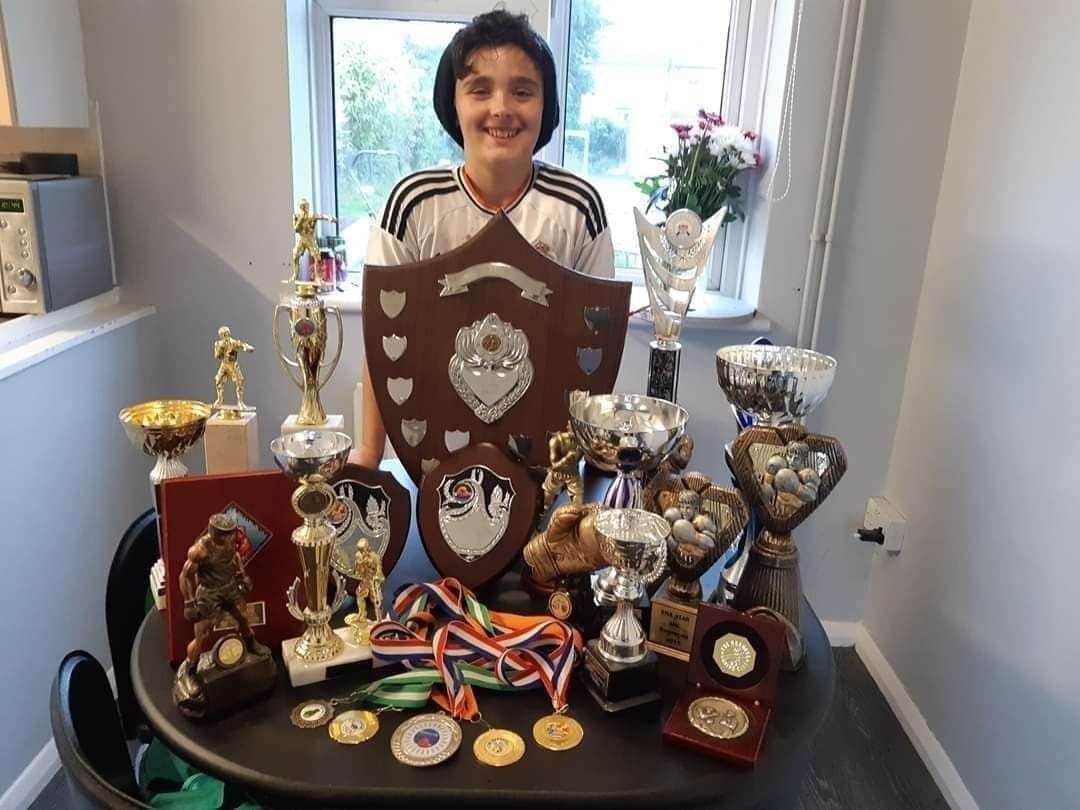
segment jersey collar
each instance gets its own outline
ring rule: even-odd
[[[458,186],[474,206],[481,211],[489,215],[494,215],[497,211],[482,204],[471,192],[463,175],[463,164],[459,164],[454,171],[454,176]],[[504,208],[504,213],[508,214],[519,205],[532,189],[535,182],[537,171],[536,161],[532,165],[531,175],[529,180],[518,197],[509,205]]]

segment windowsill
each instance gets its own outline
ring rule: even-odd
[[[155,307],[119,303],[119,291],[115,288],[108,292],[57,311],[40,315],[23,315],[0,323],[0,381],[78,345],[155,313]]]
[[[743,331],[764,334],[771,330],[771,321],[755,312],[754,307],[742,301],[726,297],[714,290],[696,294],[693,305],[684,323],[684,329]],[[325,304],[336,307],[342,312],[362,312],[362,289],[358,283],[346,282],[346,290],[324,295]],[[652,328],[652,322],[649,316],[647,291],[643,285],[634,285],[630,301],[630,327],[635,328]]]

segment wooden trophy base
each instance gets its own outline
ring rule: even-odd
[[[326,422],[320,425],[302,425],[298,423],[298,414],[291,414],[282,422],[280,435],[284,436],[307,430],[333,431],[338,432],[345,432],[344,425],[344,416],[340,414],[328,414]]]
[[[745,767],[752,767],[757,761],[771,714],[768,708],[753,701],[743,701],[726,694],[698,686],[688,685],[676,703],[663,728],[662,735],[665,742],[692,749],[712,757]],[[749,722],[745,732],[736,738],[724,739],[707,734],[694,726],[689,717],[689,706],[699,698],[710,696],[721,697],[734,703],[745,712]]]
[[[273,691],[277,678],[277,669],[269,649],[258,644],[255,651],[245,651],[237,663],[228,667],[215,664],[213,652],[208,651],[201,654],[197,669],[201,691],[193,695],[188,691],[179,674],[173,690],[173,697],[178,709],[187,717],[200,720],[216,719],[266,697]]]
[[[344,649],[337,655],[325,661],[310,664],[303,661],[295,655],[294,648],[300,637],[284,640],[281,646],[282,656],[292,687],[298,687],[319,682],[343,675],[347,675],[371,670],[374,664],[372,653],[369,646],[356,644],[354,640],[354,630],[350,627],[335,628],[333,632],[344,640]]]
[[[243,472],[259,468],[259,447],[257,415],[254,410],[242,412],[234,418],[216,413],[207,420],[204,436],[204,447],[207,474],[221,474]]]
[[[689,660],[693,642],[699,602],[690,603],[670,597],[669,579],[651,599],[651,606],[648,639],[646,643],[647,648],[659,654],[685,662]]]
[[[589,691],[606,712],[615,712],[660,700],[660,696],[657,690],[658,659],[655,653],[648,652],[643,660],[632,664],[621,664],[610,662],[602,656],[598,648],[599,640],[593,639],[587,642],[583,657],[583,676]]]

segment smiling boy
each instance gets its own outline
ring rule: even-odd
[[[436,168],[408,174],[391,191],[379,224],[371,233],[366,262],[373,265],[398,265],[422,261],[458,247],[482,229],[500,209],[532,245],[555,261],[584,273],[607,277],[614,275],[613,249],[602,200],[593,185],[563,169],[533,160],[534,154],[548,142],[560,119],[554,61],[546,43],[531,29],[525,16],[497,10],[479,16],[454,36],[438,65],[433,94],[434,111],[445,129],[464,150],[464,164],[454,168]],[[375,468],[382,457],[386,437],[365,363],[364,369],[362,437],[350,460]]]

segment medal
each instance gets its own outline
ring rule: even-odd
[[[458,750],[462,737],[461,728],[453,719],[444,714],[423,714],[404,721],[393,733],[390,745],[393,756],[402,763],[415,767],[425,767],[435,765],[447,760]]]
[[[334,715],[334,708],[330,701],[315,699],[298,704],[290,714],[290,719],[294,726],[301,728],[315,728],[330,722]]]
[[[473,750],[475,757],[482,763],[495,767],[501,767],[513,764],[522,758],[525,752],[525,743],[519,735],[512,731],[501,729],[490,728],[477,737],[474,743]]]
[[[545,749],[556,751],[562,751],[574,748],[582,741],[584,733],[581,725],[575,719],[564,714],[550,714],[537,720],[533,727],[533,736],[536,742]]]
[[[696,729],[709,736],[720,739],[736,739],[746,733],[749,728],[749,718],[745,710],[733,702],[724,698],[713,696],[705,696],[692,701],[687,711],[689,721]]]
[[[375,713],[365,710],[346,711],[334,718],[330,724],[328,731],[331,738],[340,743],[347,744],[358,744],[369,740],[376,735],[379,729],[379,722]]]

